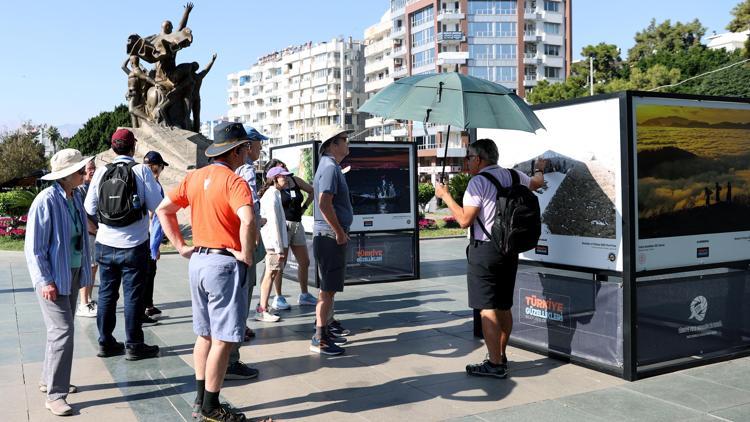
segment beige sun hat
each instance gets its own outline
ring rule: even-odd
[[[42,180],[57,180],[73,174],[85,166],[94,157],[83,157],[79,150],[73,149],[63,149],[54,154],[50,161],[51,172],[41,177]]]
[[[322,143],[319,148],[319,153],[322,154],[325,149],[330,141],[336,137],[342,134],[349,134],[353,132],[353,130],[348,130],[338,125],[332,125],[321,128],[319,132]]]

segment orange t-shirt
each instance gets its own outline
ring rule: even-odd
[[[234,173],[229,167],[219,164],[212,164],[190,173],[185,178],[180,185],[168,194],[171,201],[182,208],[191,207],[191,216],[193,240],[195,246],[214,248],[231,248],[237,250],[242,250],[239,236],[240,220],[236,211],[244,205],[252,206],[251,192],[246,181]]]

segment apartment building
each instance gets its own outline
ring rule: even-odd
[[[384,13],[378,23],[367,28],[364,33],[365,47],[364,51],[365,59],[365,92],[368,99],[380,90],[393,82],[394,62],[392,56],[393,42],[390,35],[392,24],[390,9]],[[404,141],[406,137],[396,138],[391,133],[398,126],[394,120],[385,120],[379,117],[370,117],[365,120],[366,136],[365,141]]]
[[[572,39],[571,20],[571,0],[391,0],[390,13],[392,22],[391,35],[393,42],[391,53],[394,62],[393,79],[419,74],[455,71],[493,81],[510,89],[522,96],[536,85],[539,80],[562,81],[570,73]],[[425,128],[417,121],[409,126],[390,131],[394,137],[411,136],[419,145],[420,174],[436,176],[441,169],[447,126],[429,124]],[[460,172],[468,139],[465,133],[454,132],[452,127],[448,143],[447,164],[446,173]]]
[[[311,42],[272,52],[262,57],[248,69],[227,75],[229,86],[228,90],[229,120],[252,126],[270,138],[269,146],[318,139],[318,127],[339,124],[355,131],[355,135],[364,132],[365,119],[356,112],[365,99],[364,74],[364,43],[350,39],[336,39],[315,44]]]

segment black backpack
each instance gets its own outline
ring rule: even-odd
[[[512,179],[512,185],[508,188],[501,186],[500,182],[492,175],[484,172],[477,174],[491,181],[497,190],[495,206],[496,210],[490,235],[480,221],[480,227],[485,234],[495,245],[501,255],[508,255],[521,253],[535,248],[541,233],[541,219],[539,202],[535,194],[527,187],[520,184],[519,177],[515,170],[509,169]]]
[[[109,226],[118,227],[127,226],[141,219],[146,214],[146,208],[138,195],[135,179],[132,169],[137,163],[130,161],[107,164],[105,172],[99,184],[97,214],[99,222]]]

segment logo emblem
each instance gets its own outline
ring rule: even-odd
[[[700,322],[704,320],[706,316],[707,310],[708,305],[707,300],[704,296],[698,296],[693,299],[690,305],[691,314],[689,319],[694,319]]]

